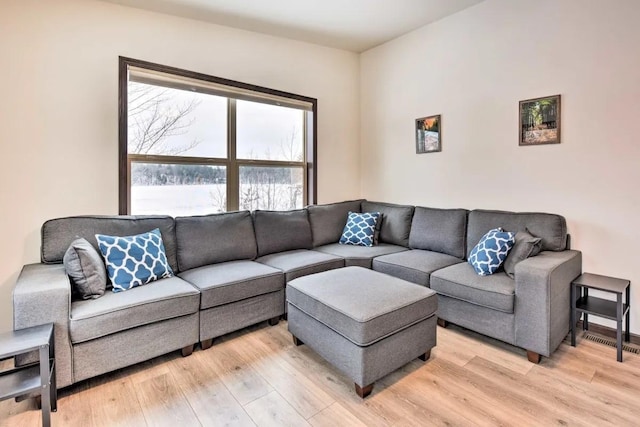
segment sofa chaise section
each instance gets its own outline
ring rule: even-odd
[[[538,362],[541,356],[549,356],[558,346],[569,331],[570,284],[581,272],[582,267],[581,252],[567,249],[567,237],[566,222],[563,216],[543,213],[519,213],[498,211],[474,210],[469,213],[466,250],[467,256],[483,235],[492,228],[501,227],[507,231],[516,232],[525,230],[542,239],[542,252],[517,264],[515,268],[515,280],[510,278],[502,271],[486,277],[477,275],[468,263],[457,264],[433,272],[431,276],[431,288],[437,292],[439,302],[438,317],[443,321],[448,321],[525,349],[531,361]]]
[[[200,341],[203,349],[210,347],[214,338],[265,320],[270,320],[270,324],[275,324],[284,311],[284,276],[282,271],[254,261],[257,255],[257,246],[251,213],[246,211],[228,213],[176,218],[176,234],[178,245],[177,259],[181,270],[180,277],[195,286],[201,293],[199,304],[200,314]]]

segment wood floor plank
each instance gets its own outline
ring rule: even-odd
[[[556,401],[556,407],[560,408],[567,413],[576,414],[593,423],[601,425],[629,425],[633,418],[638,419],[630,412],[620,410],[625,407],[620,401],[616,400],[594,388],[581,382],[575,381],[571,378],[561,373],[537,365],[526,375],[530,380],[536,382],[542,394],[555,395]]]
[[[134,390],[134,385],[130,378],[125,376],[117,377],[102,376],[90,381],[92,385],[91,393],[87,393],[87,404],[91,407],[92,425],[108,427],[113,426],[123,427],[127,426],[134,427],[145,425],[146,421],[143,415],[142,409]]]
[[[188,358],[177,358],[172,361],[172,373],[175,381],[178,385],[201,423],[205,426],[211,425],[222,426],[251,426],[255,425],[244,409],[233,396],[211,367],[204,362],[208,355],[201,351],[197,351]]]
[[[240,404],[244,405],[268,394],[273,390],[272,386],[247,363],[234,348],[235,341],[223,341],[205,351],[208,356],[205,360],[207,364],[213,368],[217,375]],[[242,336],[237,339],[243,339]]]
[[[314,427],[332,427],[339,426],[362,427],[366,427],[366,425],[350,412],[342,406],[339,402],[335,402],[308,420],[309,423]]]
[[[191,407],[170,373],[166,373],[135,384],[135,390],[148,426],[196,426],[201,425]]]
[[[471,331],[464,330],[454,325],[452,325],[447,328],[438,328],[438,340],[443,342],[444,347],[450,346],[452,342],[457,350],[471,355],[483,357],[488,360],[519,373],[525,374],[531,369],[533,365],[526,357],[525,351],[497,340],[492,339]]]
[[[52,417],[52,425],[55,421],[57,425],[62,425],[70,427],[85,427],[93,418],[93,409],[88,403],[87,395],[93,392],[89,381],[83,381],[59,392],[58,397],[58,410]]]
[[[13,399],[0,402],[0,427],[41,426],[41,413],[36,407],[35,402],[31,399],[19,402],[15,402]],[[52,414],[52,423],[56,423],[57,414]]]
[[[487,379],[500,384],[523,401],[520,405],[546,425],[579,425],[588,421],[589,417],[577,412],[572,406],[562,407],[565,403],[563,394],[552,388],[548,388],[545,384],[532,380],[531,378],[505,368],[481,357],[477,357],[468,364],[466,368]]]
[[[428,380],[437,382],[441,389],[464,403],[478,419],[490,422],[494,424],[510,425],[513,420],[518,420],[523,425],[539,425],[537,418],[520,405],[524,403],[501,385],[485,378],[468,369],[442,359],[433,359],[428,372],[419,371],[417,375],[426,375]]]
[[[245,409],[258,427],[296,427],[309,426],[305,419],[298,413],[295,410],[284,398],[274,391],[246,405]]]
[[[244,360],[250,362],[252,366],[286,400],[299,413],[306,419],[311,417],[334,403],[335,399],[328,394],[313,381],[306,377],[305,373],[297,369],[273,352],[257,338],[253,334],[241,343],[235,345]]]

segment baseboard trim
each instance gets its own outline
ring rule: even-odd
[[[617,334],[615,329],[589,322],[589,331],[611,338],[616,339]],[[630,343],[637,345],[640,345],[640,336],[635,334],[630,334]],[[581,319],[577,324],[577,331],[581,331],[583,327],[583,323]]]

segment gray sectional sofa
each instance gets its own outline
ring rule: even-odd
[[[211,345],[214,338],[265,320],[274,325],[285,312],[285,283],[301,276],[347,266],[366,267],[431,288],[438,294],[438,317],[441,324],[448,321],[526,349],[532,361],[551,354],[569,331],[569,283],[581,273],[581,253],[568,249],[566,223],[562,216],[458,209],[435,209],[356,200],[284,212],[246,211],[191,217],[145,216],[90,216],[53,219],[42,226],[41,263],[24,266],[14,289],[14,328],[19,329],[49,322],[55,323],[57,376],[58,388],[179,349],[187,356],[199,341],[204,349]],[[97,247],[94,234],[133,235],[155,229],[160,228],[169,262],[176,276],[120,293],[109,292],[95,300],[76,300],[62,263],[63,256],[70,243],[79,235]],[[510,232],[527,229],[533,234],[543,238],[543,252],[518,264],[514,281],[503,273],[479,277],[465,260],[470,250],[485,232],[497,225]],[[369,248],[337,244],[349,211],[377,211],[383,214],[377,245]],[[18,364],[29,363],[29,357],[16,360]]]

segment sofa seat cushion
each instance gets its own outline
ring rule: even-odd
[[[329,254],[335,255],[344,258],[345,262],[345,266],[359,266],[367,268],[371,268],[373,258],[383,255],[391,254],[409,250],[407,248],[400,246],[384,243],[370,247],[343,245],[338,243],[334,243],[315,248],[314,250]]]
[[[489,276],[478,276],[472,266],[467,263],[461,263],[435,271],[431,274],[430,287],[438,293],[444,295],[481,306],[508,313],[514,313],[515,287],[515,281],[510,278],[502,271]]]
[[[463,260],[449,255],[437,252],[415,249],[391,254],[378,257],[373,260],[373,269],[380,272],[387,274],[418,284],[425,286],[430,286],[430,275],[435,271],[445,267],[464,262]]]
[[[355,344],[361,346],[367,346],[434,315],[437,309],[437,299],[433,291],[406,281],[360,267],[347,267],[342,269],[324,272],[296,279],[287,285],[287,297],[288,303],[337,332]]]
[[[344,259],[335,255],[309,250],[301,249],[276,253],[260,257],[255,261],[281,270],[285,275],[285,280],[287,283],[295,278],[332,269],[344,267]]]
[[[178,277],[170,277],[152,283],[148,285],[134,288],[126,292],[117,293],[107,292],[100,298],[93,300],[85,300],[71,301],[70,338],[73,343],[80,343],[137,327],[198,312],[200,301],[200,293],[195,287]]]
[[[205,309],[230,303],[284,289],[284,274],[279,270],[253,261],[241,260],[220,263],[184,271],[178,275],[193,285],[201,291],[201,298],[200,309]]]

